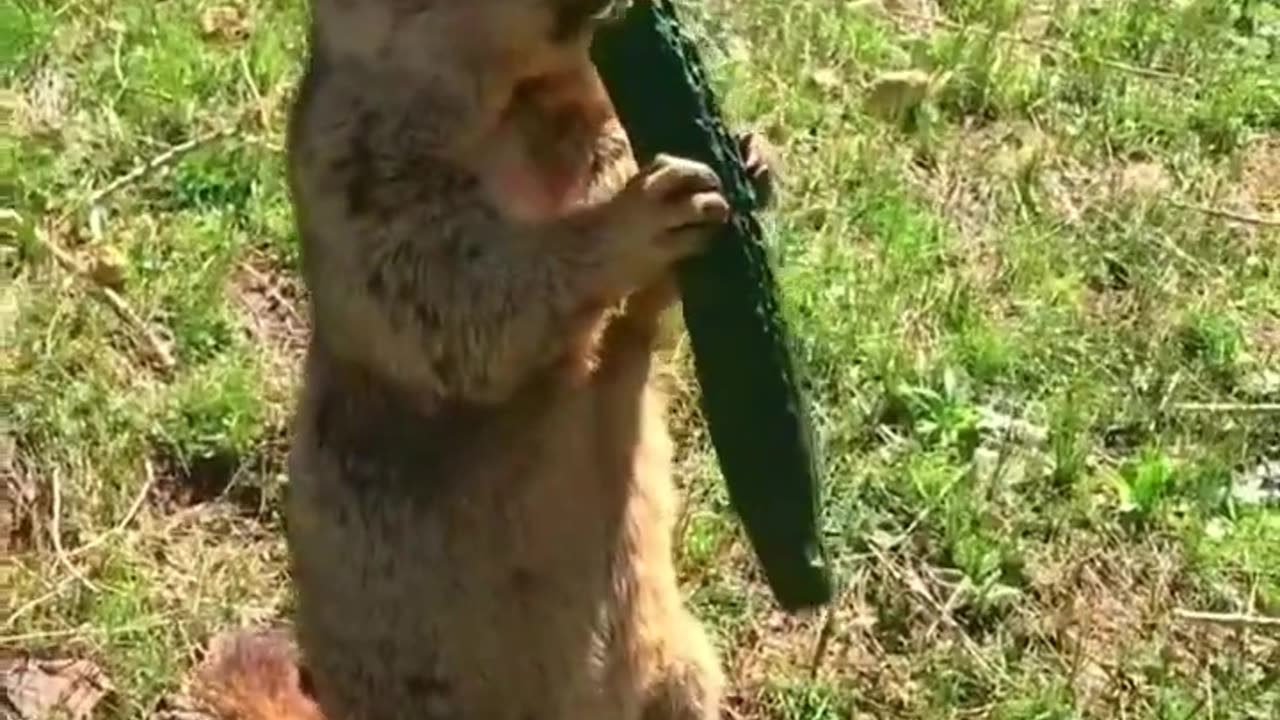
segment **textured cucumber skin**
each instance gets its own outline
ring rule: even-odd
[[[795,611],[828,603],[833,592],[818,528],[819,474],[806,408],[800,393],[786,328],[777,301],[777,288],[758,222],[752,214],[757,201],[735,142],[726,129],[695,47],[682,33],[670,0],[637,0],[621,20],[599,30],[591,54],[641,165],[661,152],[705,162],[718,173],[734,213],[706,253],[682,262],[677,271],[701,394],[701,404],[735,512],[740,517],[775,598],[784,610]]]

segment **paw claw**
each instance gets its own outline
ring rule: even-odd
[[[776,178],[776,153],[773,147],[762,135],[748,131],[738,135],[737,140],[746,171],[751,182],[761,209],[773,205]]]

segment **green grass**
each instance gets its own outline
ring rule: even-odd
[[[1280,229],[1203,210],[1280,218],[1280,6],[1266,1],[955,0],[884,5],[937,11],[941,23],[883,14],[879,2],[708,0],[686,4],[733,119],[765,130],[781,145],[786,166],[781,207],[766,220],[814,407],[828,478],[823,526],[843,591],[831,612],[791,618],[775,611],[732,515],[689,387],[675,398],[680,477],[691,504],[682,526],[681,569],[693,606],[715,631],[732,683],[733,709],[746,718],[1266,718],[1280,711],[1280,637],[1273,631],[1188,623],[1175,609],[1280,616],[1280,509],[1232,491],[1246,472],[1280,455],[1280,369]],[[196,648],[218,629],[286,617],[290,606],[277,513],[284,441],[306,328],[280,150],[283,121],[304,44],[301,0],[237,0],[212,34],[205,2],[9,0],[0,5],[2,106],[12,129],[0,142],[4,431],[12,447],[1,469],[20,492],[0,582],[7,588],[0,651],[83,656],[102,663],[119,692],[110,717],[146,717],[184,678]],[[176,360],[171,373],[148,361],[140,334],[50,254],[51,241],[85,265],[112,256],[121,296]],[[864,100],[882,73],[914,69],[934,79],[897,119],[881,120]],[[96,191],[171,146],[228,126],[235,129],[92,203]],[[1195,409],[1186,403],[1237,403],[1245,409]]]

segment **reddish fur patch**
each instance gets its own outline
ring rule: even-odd
[[[196,676],[196,695],[216,712],[222,720],[326,720],[318,706],[303,686],[294,647],[284,633],[242,631],[215,638]]]
[[[605,91],[592,66],[573,71],[527,79],[514,89],[509,107],[499,127],[492,151],[493,156],[488,185],[500,206],[515,218],[533,221],[557,217],[584,200],[594,172],[594,151],[598,140],[614,113]]]

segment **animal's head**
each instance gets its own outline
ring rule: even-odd
[[[557,68],[581,62],[586,55],[595,29],[621,14],[630,4],[630,0],[312,0],[319,41],[338,56],[351,56],[361,61],[414,69],[457,63],[471,70],[493,72],[499,69],[518,75],[533,76],[556,72]]]

